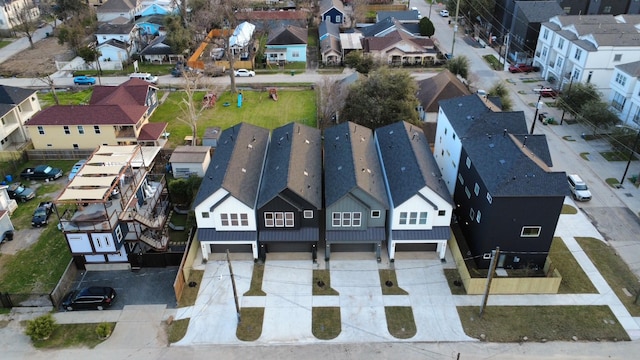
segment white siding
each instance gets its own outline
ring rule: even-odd
[[[434,150],[434,157],[437,163],[450,195],[452,195],[455,189],[455,182],[457,178],[458,168],[462,146],[458,136],[455,133],[451,124],[440,107],[438,115],[437,126]]]
[[[91,233],[91,241],[95,250],[94,252],[97,253],[114,252],[116,249],[115,242],[111,233]]]
[[[66,234],[68,243],[72,254],[81,253],[92,253],[93,251],[89,238],[87,234]]]

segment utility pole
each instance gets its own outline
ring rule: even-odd
[[[453,38],[451,52],[451,57],[452,59],[454,55],[454,51],[456,36],[456,34],[458,30],[458,19],[460,3],[460,0],[457,0],[455,17],[454,22],[453,34]]]
[[[492,252],[492,256],[490,264],[489,271],[487,278],[486,287],[481,306],[479,316],[482,317],[485,308],[488,301],[489,291],[490,293],[490,288],[494,272],[495,272],[497,264],[497,258],[499,257],[500,249],[499,247],[495,247],[497,248]]]
[[[229,251],[227,248],[226,254],[230,275],[234,297],[235,304],[237,315],[238,323],[242,322],[241,321],[241,317],[239,301],[237,291],[235,280],[233,272],[232,266],[229,255]]]

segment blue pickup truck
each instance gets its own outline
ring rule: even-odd
[[[53,211],[54,206],[52,202],[41,202],[38,206],[34,212],[32,220],[32,226],[37,227],[44,226],[48,224],[48,220],[51,215]]]

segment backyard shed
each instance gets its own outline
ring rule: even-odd
[[[206,146],[210,146],[210,147],[215,149],[217,146],[219,137],[220,137],[221,132],[221,128],[219,127],[209,127],[205,129],[205,132],[203,136],[202,145]]]
[[[178,146],[172,154],[169,161],[175,178],[185,178],[191,176],[196,176],[203,177],[205,172],[209,165],[211,158],[210,152],[211,146]]]

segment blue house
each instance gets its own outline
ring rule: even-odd
[[[144,16],[161,15],[169,15],[173,12],[167,7],[163,6],[159,4],[154,3],[142,8],[142,10],[136,14],[138,15],[136,16],[146,17]]]
[[[307,29],[290,25],[279,28],[271,33],[266,44],[266,50],[265,52],[267,63],[292,62],[306,62],[307,39],[308,33]]]
[[[320,15],[321,21],[325,21],[341,25],[345,22],[345,14],[344,7],[342,1],[338,0],[320,0]]]
[[[316,260],[317,246],[320,236],[322,200],[322,143],[320,130],[305,125],[292,122],[273,130],[267,154],[264,171],[259,191],[257,211],[258,227],[259,255],[264,261],[266,253],[279,251],[292,252],[304,252],[311,253],[314,260]]]
[[[372,129],[350,122],[345,122],[325,130],[324,151],[325,193],[325,241],[325,259],[329,260],[331,250],[338,251],[369,251],[375,253],[377,259],[380,260],[382,243],[386,240],[386,225],[389,203],[386,192],[382,167],[379,160]]]
[[[151,39],[156,36],[162,35],[167,32],[164,29],[164,21],[165,17],[160,15],[154,15],[150,16],[145,16],[140,18],[135,21],[139,28],[140,36],[150,37]]]

